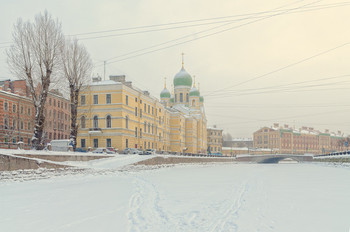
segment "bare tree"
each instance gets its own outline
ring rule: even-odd
[[[78,130],[77,115],[78,101],[81,88],[88,83],[90,78],[92,67],[92,61],[89,54],[83,45],[79,44],[77,40],[71,41],[72,40],[67,40],[62,50],[62,60],[64,75],[68,81],[70,92],[71,119],[71,123],[70,138],[73,148],[74,152],[76,148],[76,142]]]
[[[35,110],[35,115],[34,134],[32,140],[32,146],[36,149],[43,149],[42,139],[45,120],[44,109],[51,81],[59,71],[60,61],[60,52],[64,42],[64,37],[61,29],[61,25],[57,20],[55,21],[46,11],[45,13],[36,15],[34,22],[24,22],[20,18],[14,26],[13,37],[13,45],[7,52],[9,69],[15,76],[26,81],[32,97]]]

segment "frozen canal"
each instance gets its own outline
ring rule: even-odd
[[[105,172],[74,174],[22,182],[14,181],[0,182],[0,227],[3,232],[26,231],[44,232],[55,231],[104,231],[201,231],[239,231],[243,232],[258,231],[294,232],[299,231],[322,231],[326,232],[337,231],[349,232],[350,223],[350,168],[320,164],[218,164],[216,165],[187,165],[148,170],[133,170],[121,172]]]

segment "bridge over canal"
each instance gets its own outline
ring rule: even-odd
[[[289,159],[292,160],[299,162],[310,162],[313,160],[313,156],[311,155],[306,155],[286,154],[273,154],[271,155],[240,155],[236,157],[236,161],[245,162],[265,163],[277,163],[283,160]]]

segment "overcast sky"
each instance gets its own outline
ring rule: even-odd
[[[123,74],[138,87],[149,91],[157,98],[163,88],[165,76],[170,89],[174,75],[181,69],[181,52],[185,53],[185,69],[200,82],[200,90],[205,99],[208,126],[216,125],[236,137],[252,137],[253,132],[264,126],[270,126],[275,122],[292,126],[298,128],[305,125],[320,130],[342,131],[346,134],[350,133],[350,43],[350,22],[350,1],[322,0],[301,0],[297,1],[289,0],[218,0],[178,0],[174,1],[154,0],[107,0],[85,1],[81,0],[39,1],[10,1],[0,0],[0,78],[13,78],[10,73],[6,64],[6,47],[10,45],[12,26],[20,16],[25,20],[33,20],[35,15],[46,10],[61,22],[65,35],[76,35],[87,48],[95,65],[93,73],[103,76],[103,61],[107,62],[105,76]],[[111,31],[107,33],[86,34],[85,33]],[[177,24],[171,24],[185,21],[191,22]],[[152,25],[166,24],[160,27]]]

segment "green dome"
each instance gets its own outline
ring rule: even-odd
[[[200,102],[204,102],[204,97],[202,96],[200,96]]]
[[[190,96],[198,96],[199,98],[200,94],[199,90],[195,87],[194,87],[190,90],[189,95]]]
[[[171,95],[168,89],[164,88],[160,95],[161,98],[170,98],[171,96]]]
[[[192,78],[190,74],[182,67],[182,69],[175,75],[174,80],[174,86],[186,86],[191,87],[192,85]]]

